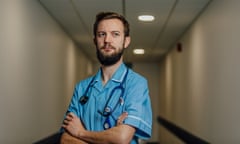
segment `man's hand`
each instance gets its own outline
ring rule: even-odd
[[[77,116],[72,113],[71,113],[67,114],[67,115],[63,123],[62,127],[70,134],[75,137],[77,137],[78,136],[80,132],[85,131],[85,129],[82,124],[80,120]]]
[[[107,130],[95,132],[93,131],[87,131],[83,126],[80,119],[75,115],[73,113],[69,113],[66,117],[64,121],[62,126],[65,130],[66,132],[62,134],[61,140],[61,144],[82,144],[93,143],[97,144],[108,143],[117,143],[115,142],[122,143],[129,143],[131,140],[135,132],[135,128],[128,125],[123,124],[123,122],[129,114],[125,112],[118,118],[117,123],[117,125]]]
[[[122,124],[125,119],[128,115],[128,113],[127,112],[123,112],[121,115],[121,116],[118,117],[117,122],[117,126]]]

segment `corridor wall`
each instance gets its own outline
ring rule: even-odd
[[[67,106],[72,95],[73,87],[77,81],[90,74],[91,70],[85,68],[91,67],[91,63],[61,28],[43,8],[38,1],[26,0],[1,0],[0,3],[0,87],[0,112],[1,116],[0,121],[0,144],[21,144],[32,143],[41,139],[59,130]]]
[[[175,46],[173,48],[161,63],[160,72],[160,77],[161,81],[160,88],[160,109],[159,114],[168,120],[185,129],[195,135],[200,137],[213,144],[235,144],[240,142],[240,136],[239,138],[240,128],[239,122],[240,120],[240,115],[239,111],[240,107],[239,103],[240,99],[240,78],[239,76],[240,72],[239,55],[240,51],[239,47],[240,27],[239,29],[240,19],[238,12],[240,1],[234,0],[220,0],[216,1],[212,1],[207,8],[179,40],[182,45],[182,50],[180,53]],[[175,143],[183,143],[161,127],[159,135],[162,143],[168,144]]]

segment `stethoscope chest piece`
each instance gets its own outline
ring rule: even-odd
[[[105,130],[111,128],[112,127],[110,121],[109,117],[107,117],[105,121],[103,126]]]
[[[88,100],[88,97],[86,96],[82,96],[79,101],[83,106]]]

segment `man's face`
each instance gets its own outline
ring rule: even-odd
[[[116,63],[121,59],[124,49],[129,45],[130,41],[130,37],[124,37],[124,29],[123,25],[121,21],[117,19],[110,19],[108,20],[104,20],[100,22],[98,26],[96,35],[95,39],[95,43],[97,50],[97,56],[101,64],[107,66],[112,65]]]

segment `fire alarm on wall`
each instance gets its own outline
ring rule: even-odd
[[[178,52],[182,52],[182,44],[183,43],[179,42],[177,44],[177,50]]]

